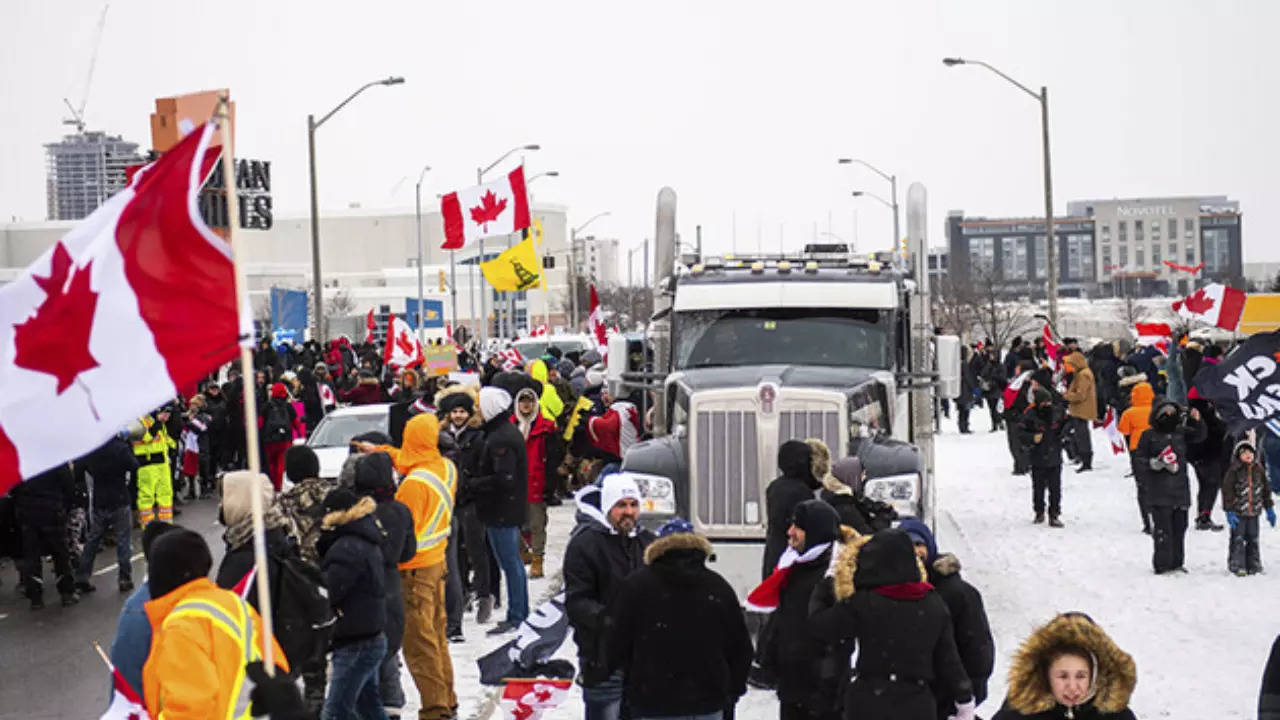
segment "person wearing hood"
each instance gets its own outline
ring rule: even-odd
[[[812,451],[809,445],[800,440],[788,440],[779,447],[777,460],[781,475],[770,483],[766,490],[766,504],[767,522],[765,546],[762,561],[762,578],[768,577],[774,570],[788,543],[788,531],[797,505],[804,501],[814,499],[815,493],[821,486],[819,479],[814,477],[812,469]]]
[[[546,362],[540,358],[529,362],[529,376],[540,383],[541,389],[539,401],[543,416],[552,423],[556,422],[563,411],[565,404],[556,389],[549,381],[549,372]]]
[[[732,717],[731,709],[746,691],[746,679],[753,647],[735,591],[724,578],[705,565],[713,553],[709,540],[695,533],[691,523],[678,517],[665,523],[644,553],[644,565],[623,579],[608,613],[608,671],[621,670],[625,679],[623,700],[631,718],[696,717],[719,714]]]
[[[477,607],[476,615],[477,623],[489,623],[494,603],[494,578],[499,570],[491,559],[484,523],[480,521],[470,488],[472,479],[478,474],[484,443],[483,419],[478,409],[479,389],[468,385],[455,385],[439,392],[436,397],[437,412],[441,415],[441,450],[459,469],[459,484],[449,551],[453,564],[449,580],[455,587],[449,592],[454,595],[455,610],[449,617],[449,639],[454,642],[462,642],[462,622],[464,589],[474,596]],[[465,553],[466,570],[458,557],[458,544]],[[468,569],[471,575],[470,585],[465,582]]]
[[[853,498],[857,509],[870,527],[868,534],[891,527],[898,518],[897,512],[890,504],[867,497],[864,491],[866,476],[861,459],[855,456],[838,459],[831,465],[831,475],[843,485],[851,489]],[[840,512],[843,505],[828,500],[825,492],[821,498],[831,503]],[[842,513],[842,523],[858,530],[857,526],[845,521]],[[828,482],[824,479],[824,488],[838,495],[843,494],[826,487]],[[857,520],[850,515],[850,520]]]
[[[618,720],[624,684],[622,670],[610,671],[605,646],[607,608],[619,593],[623,579],[642,566],[645,549],[654,539],[653,533],[638,526],[640,494],[636,481],[627,473],[613,473],[603,477],[599,485],[586,485],[575,495],[580,521],[572,532],[563,559],[565,609],[577,648],[579,673],[578,682],[582,686],[586,720]]]
[[[1187,468],[1187,443],[1204,440],[1205,428],[1198,411],[1193,408],[1185,418],[1182,407],[1170,401],[1162,401],[1155,404],[1150,419],[1150,428],[1143,433],[1134,452],[1137,457],[1137,469],[1142,471],[1151,508],[1153,528],[1153,568],[1156,574],[1177,571],[1184,571],[1184,543],[1191,501]]]
[[[1008,694],[1002,707],[993,720],[1137,720],[1127,705],[1137,682],[1136,664],[1131,656],[1120,649],[1092,619],[1082,613],[1063,613],[1032,633],[1017,651],[1009,670]]]
[[[512,396],[498,387],[486,387],[479,392],[480,408],[485,436],[478,472],[469,482],[469,492],[474,496],[478,519],[485,524],[488,541],[507,582],[507,617],[487,633],[497,635],[515,631],[529,614],[527,579],[520,555],[520,530],[528,516],[528,464],[524,438],[512,421]]]
[[[1063,438],[1068,421],[1060,406],[1055,404],[1050,393],[1042,388],[1036,388],[1033,393],[1034,407],[1024,414],[1018,428],[1020,441],[1027,450],[1031,469],[1033,498],[1034,524],[1045,522],[1045,495],[1048,495],[1049,527],[1062,528],[1061,515],[1061,479]]]
[[[988,681],[994,669],[995,647],[982,597],[978,590],[960,577],[960,560],[952,553],[939,553],[933,533],[923,522],[915,518],[906,518],[899,526],[912,540],[916,555],[924,564],[928,575],[928,581],[945,603],[950,613],[956,647],[972,688],[975,706],[980,706],[987,697]],[[947,720],[954,712],[956,699],[949,696],[944,687],[934,683],[933,689],[938,709],[937,720]]]
[[[409,419],[405,426],[400,448],[363,441],[353,441],[352,446],[363,455],[385,452],[391,459],[394,467],[404,478],[394,497],[411,512],[416,551],[412,558],[398,565],[404,595],[405,625],[403,640],[404,657],[421,698],[419,717],[428,720],[444,720],[455,716],[458,702],[454,688],[453,671],[446,632],[445,590],[446,556],[458,479],[457,467],[438,452],[439,421],[434,414],[422,413]]]
[[[384,394],[376,374],[372,370],[366,369],[356,370],[354,368],[350,371],[355,375],[355,383],[353,387],[339,391],[337,395],[339,401],[355,405],[365,405],[376,404],[384,402]]]
[[[385,533],[376,516],[376,503],[372,497],[360,497],[348,490],[339,488],[330,493],[323,503],[325,514],[317,547],[322,556],[321,568],[331,604],[338,618],[332,640],[332,673],[321,717],[325,720],[386,718],[379,687],[379,669],[386,654],[386,593],[383,548]],[[371,454],[361,463],[376,462]]]
[[[855,678],[844,690],[843,715],[848,720],[934,720],[938,715],[939,698],[951,699],[950,717],[960,720],[974,720],[976,705],[971,682],[956,646],[952,620],[945,602],[927,581],[927,574],[915,551],[911,537],[900,529],[889,529],[868,537],[848,537],[835,558],[832,579],[816,584],[807,628],[814,639],[828,642],[857,640],[859,648]]]
[[[1149,383],[1146,375],[1129,365],[1121,365],[1118,372],[1117,393],[1113,404],[1119,412],[1123,413],[1132,403],[1132,392],[1138,383]]]
[[[808,626],[810,599],[830,564],[834,548],[841,537],[840,519],[833,507],[822,501],[810,498],[797,504],[788,523],[786,549],[767,578],[749,594],[746,603],[748,610],[770,613],[768,625],[762,634],[756,660],[761,667],[772,671],[781,720],[801,720],[809,718],[835,718],[839,716],[839,685],[844,679],[852,649],[851,644],[841,644],[810,634]]]
[[[863,535],[868,535],[874,532],[870,523],[864,515],[855,496],[852,484],[846,484],[832,473],[831,457],[829,447],[820,439],[809,439],[805,441],[811,452],[811,470],[814,477],[820,479],[822,488],[819,494],[820,499],[833,507],[839,516],[840,524],[851,528]],[[856,458],[849,458],[858,464],[857,476],[861,476],[861,461]]]
[[[1154,394],[1151,385],[1144,381],[1133,384],[1129,397],[1130,406],[1122,414],[1117,426],[1118,431],[1127,437],[1130,463],[1137,491],[1137,501],[1143,526],[1143,533],[1152,534],[1151,513],[1147,489],[1144,481],[1145,473],[1140,467],[1136,451],[1142,434],[1150,428],[1150,419]]]
[[[226,589],[234,589],[255,567],[253,536],[252,495],[256,491],[261,495],[264,514],[269,580],[277,574],[281,557],[298,554],[287,533],[288,522],[275,505],[270,481],[261,473],[256,474],[249,471],[235,471],[225,475],[222,482],[222,496],[219,512],[220,521],[226,528],[223,534],[225,551],[216,575],[216,585]],[[257,609],[257,595],[252,593],[248,601]]]
[[[402,586],[397,564],[411,560],[416,553],[416,541],[413,531],[413,517],[407,506],[395,499],[396,487],[393,467],[389,456],[384,453],[373,453],[361,456],[356,466],[354,488],[358,494],[372,498],[376,504],[374,514],[383,531],[382,552],[386,615],[385,634],[387,647],[379,670],[379,687],[384,707],[401,709],[406,703],[400,680],[399,652],[402,644],[405,622]]]
[[[1072,376],[1069,386],[1063,396],[1067,402],[1070,432],[1075,458],[1080,464],[1077,468],[1077,473],[1092,470],[1092,449],[1090,435],[1090,423],[1098,418],[1097,390],[1094,376],[1083,354],[1077,351],[1066,356],[1064,364]]]
[[[288,390],[282,382],[275,382],[270,387],[270,397],[264,405],[260,425],[262,435],[261,441],[265,450],[266,470],[275,491],[279,492],[284,474],[284,457],[286,452],[293,444],[297,413],[290,400]]]
[[[540,409],[538,396],[530,389],[526,388],[519,391],[516,397],[516,410],[511,420],[518,428],[524,439],[527,462],[528,523],[530,527],[529,550],[530,577],[543,578],[548,515],[544,494],[548,492],[547,481],[547,470],[549,466],[547,454],[548,440],[555,434],[556,426]]]
[[[1231,444],[1228,438],[1228,426],[1219,413],[1215,403],[1202,397],[1194,387],[1188,393],[1188,407],[1198,411],[1204,424],[1205,435],[1202,441],[1188,441],[1187,454],[1188,461],[1195,471],[1197,490],[1195,498],[1196,514],[1194,526],[1197,531],[1221,531],[1224,526],[1212,520],[1212,511],[1224,482],[1223,475],[1232,458]],[[1213,359],[1206,353],[1205,362],[1207,368]]]
[[[1222,488],[1223,504],[1231,530],[1230,536],[1228,564],[1229,571],[1238,576],[1252,575],[1262,572],[1259,544],[1260,515],[1264,514],[1272,528],[1276,528],[1276,516],[1271,490],[1267,481],[1265,468],[1260,460],[1253,444],[1247,441],[1242,441],[1234,447],[1232,463],[1224,475]]]

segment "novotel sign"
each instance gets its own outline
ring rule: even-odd
[[[1155,206],[1144,206],[1138,207],[1118,206],[1117,211],[1118,216],[1123,217],[1167,216],[1176,214],[1175,208],[1170,205],[1157,205]]]

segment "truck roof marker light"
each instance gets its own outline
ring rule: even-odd
[[[876,273],[880,272],[881,268],[881,263],[875,260],[869,260],[867,263],[867,269],[871,272]]]
[[[751,270],[752,274],[762,274],[765,268],[765,264],[760,261],[756,261],[751,264]]]
[[[819,263],[815,261],[807,261],[804,266],[804,271],[809,274],[816,274],[819,269]]]
[[[705,259],[704,264],[707,269],[712,269],[724,267],[724,260],[718,256],[712,256]]]
[[[734,256],[736,255],[731,253],[729,254],[725,254],[724,257],[725,260],[734,260],[736,256]]]
[[[700,263],[696,263],[691,267],[690,272],[694,275],[700,275],[704,273],[705,269],[704,265]]]
[[[792,268],[792,262],[783,260],[778,262],[777,267],[779,274],[789,274]]]

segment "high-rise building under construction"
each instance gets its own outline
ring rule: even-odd
[[[52,220],[78,220],[87,216],[108,198],[126,187],[126,167],[146,162],[138,153],[138,145],[124,140],[119,136],[110,136],[102,132],[87,131],[65,136],[61,141],[45,145],[47,157],[47,219]]]

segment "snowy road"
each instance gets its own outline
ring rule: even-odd
[[[1088,612],[1135,658],[1140,676],[1132,707],[1140,718],[1254,718],[1261,673],[1270,646],[1280,627],[1280,615],[1272,610],[1279,587],[1272,575],[1236,578],[1226,572],[1227,533],[1187,532],[1187,575],[1156,576],[1150,571],[1151,538],[1140,533],[1132,480],[1124,477],[1128,459],[1110,456],[1100,431],[1094,435],[1097,471],[1079,475],[1066,468],[1063,493],[1065,530],[1031,525],[1029,478],[1011,476],[1004,433],[987,433],[984,419],[975,414],[975,435],[959,436],[948,423],[938,441],[940,549],[959,554],[965,577],[983,592],[997,645],[997,665],[981,715],[991,717],[1003,699],[1010,656],[1032,629],[1062,610]],[[484,638],[483,629],[468,619],[465,644],[452,646],[461,718],[500,718],[500,710],[485,702],[495,691],[479,686],[475,659],[508,639]],[[558,569],[572,519],[570,507],[552,508],[548,555],[549,575]],[[764,720],[777,717],[776,701],[771,693],[752,690],[739,705],[738,718]],[[1262,560],[1280,566],[1280,532],[1263,527]],[[543,717],[558,720],[582,717],[580,693],[575,689],[567,703]],[[532,581],[531,597],[536,600],[549,594],[551,580]],[[564,644],[558,656],[574,659],[572,640]],[[415,694],[406,674],[406,693]],[[1222,522],[1220,505],[1214,518]]]

